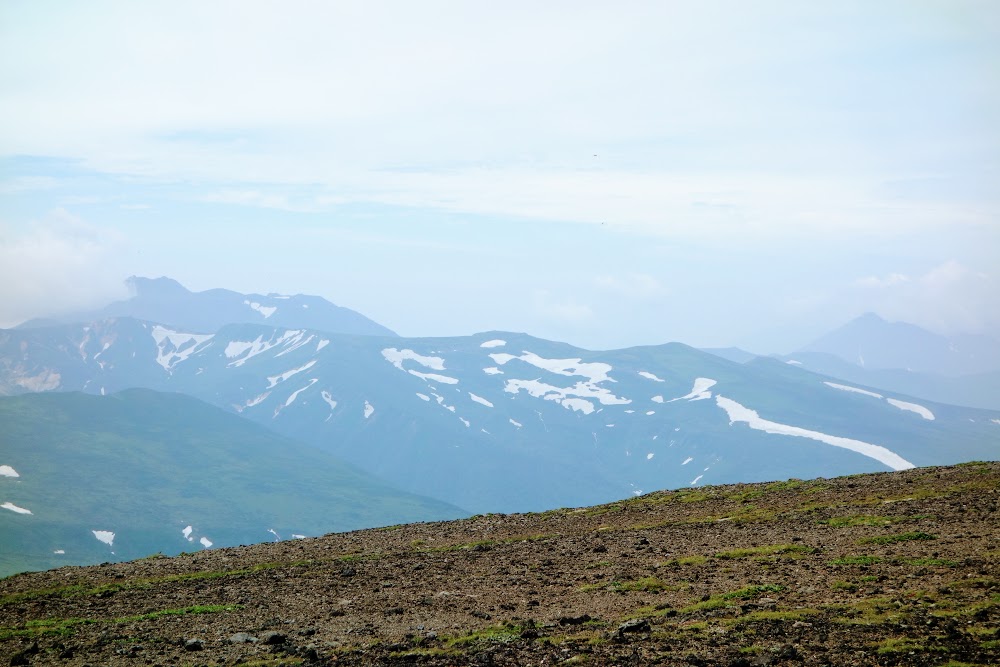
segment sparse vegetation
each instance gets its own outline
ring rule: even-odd
[[[64,664],[255,664],[264,667],[298,664],[415,664],[433,667],[491,661],[501,667],[557,660],[561,664],[649,664],[673,660],[727,664],[741,653],[748,662],[859,665],[859,656],[888,665],[918,664],[933,667],[991,664],[1000,648],[995,630],[1000,619],[1000,580],[996,575],[996,494],[981,489],[955,490],[970,480],[1000,482],[999,462],[985,475],[975,466],[939,470],[940,479],[921,470],[821,482],[744,485],[662,493],[609,505],[529,515],[488,515],[452,523],[419,524],[277,544],[19,576],[0,580],[0,663],[38,644],[38,656],[25,656],[31,664],[53,664],[67,647],[76,654]],[[857,510],[856,500],[908,495],[924,487],[950,493],[948,501],[914,499]],[[746,527],[732,517],[764,511],[778,523]],[[257,640],[227,640],[243,632]],[[912,536],[919,531],[939,537],[935,540]]]

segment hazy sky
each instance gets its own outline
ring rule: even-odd
[[[1000,331],[1000,9],[996,0],[875,1],[434,2],[58,2],[5,0],[0,15],[0,327],[55,311],[122,298],[127,275],[170,276],[196,291],[220,286],[244,292],[313,293],[358,310],[404,335],[456,335],[491,329],[518,330],[598,349],[678,340],[700,346],[742,345],[761,352],[786,351],[868,310],[942,331]]]

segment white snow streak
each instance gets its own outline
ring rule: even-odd
[[[467,428],[470,426],[470,422],[467,420],[463,418],[459,417],[459,419]]]
[[[861,394],[881,399],[884,397],[881,394],[854,387],[826,381],[825,380],[824,384],[834,389]]]
[[[115,533],[111,531],[99,530],[92,530],[91,532],[93,533],[96,539],[110,546],[113,546],[113,542],[115,537]]]
[[[421,355],[412,350],[408,349],[399,350],[395,348],[386,348],[381,351],[384,358],[400,370],[406,370],[403,366],[403,361],[409,359],[433,370],[445,370],[444,361],[441,357],[425,356]]]
[[[483,368],[483,372],[489,375],[495,375],[504,374],[502,371],[495,367]]]
[[[430,397],[424,394],[417,392],[416,395],[421,399],[425,401],[430,401]]]
[[[662,395],[656,395],[651,398],[651,402],[652,401],[656,403],[664,403],[664,399],[663,399]]]
[[[206,549],[209,548],[213,545],[213,542],[211,541],[206,537],[201,537],[199,541]]]
[[[445,384],[458,384],[459,380],[453,377],[436,374],[424,373],[413,370],[408,370],[407,373],[428,381],[439,382]]]
[[[244,304],[249,306],[252,309],[262,314],[265,319],[269,318],[278,308],[271,306],[264,306],[257,302],[252,302],[248,300],[244,300]]]
[[[654,374],[650,372],[644,371],[638,371],[638,374],[643,377],[651,380],[657,382],[663,382],[665,381]]]
[[[506,341],[497,339],[484,342],[479,346],[482,348],[490,348],[501,347],[506,345]]]
[[[700,377],[695,379],[691,392],[684,396],[672,399],[667,402],[672,402],[680,400],[687,400],[691,401],[702,400],[711,398],[712,394],[708,389],[718,383],[714,380]]]
[[[321,339],[318,343],[316,348],[316,352],[320,351],[330,343],[330,340],[325,339]]]
[[[509,422],[513,425],[518,428],[519,428],[523,427],[521,423],[511,418],[509,418]]]
[[[25,508],[20,507],[8,501],[0,505],[0,508],[6,509],[16,513],[21,514],[31,515],[33,513],[31,511]]]
[[[479,396],[471,392],[468,392],[472,400],[488,407],[493,408],[494,404],[486,399]]]
[[[287,380],[289,377],[306,370],[315,365],[316,361],[312,360],[302,366],[274,376],[268,376],[269,384],[267,389],[271,389],[279,382]]]
[[[10,477],[14,478],[21,477],[14,468],[8,465],[0,465],[0,476]]]
[[[375,411],[375,409],[366,399],[364,409],[364,416],[367,420]]]
[[[646,458],[649,460],[653,459],[655,455],[655,454],[651,452],[647,454]]]
[[[920,405],[890,398],[886,398],[887,402],[896,407],[902,410],[914,412],[918,414],[926,420],[935,420],[934,414],[928,409]]]
[[[693,479],[690,483],[691,486],[694,486],[698,481],[702,479],[703,475],[698,475],[697,477]]]
[[[717,405],[727,412],[731,424],[738,422],[746,422],[750,428],[768,433],[803,437],[819,441],[834,446],[851,450],[874,459],[895,470],[913,469],[914,465],[885,447],[861,441],[827,434],[765,420],[760,417],[757,412],[723,396],[716,396]]]
[[[193,541],[194,538],[191,536],[193,531],[193,526],[188,525],[181,531],[184,537],[189,541]]]
[[[680,465],[686,465],[692,461],[693,461],[693,457],[689,457],[685,459],[685,461]]]
[[[287,399],[284,405],[286,407],[292,404],[296,399],[298,395],[315,384],[319,379],[314,378],[309,381],[307,385],[297,390],[290,395]]]
[[[516,394],[523,389],[536,398],[556,401],[568,409],[589,414],[595,410],[594,405],[588,399],[594,399],[604,405],[629,404],[632,400],[618,397],[604,387],[598,386],[600,382],[608,381],[615,382],[607,374],[613,369],[610,365],[598,362],[584,363],[578,358],[572,359],[546,359],[527,351],[518,357],[503,353],[497,353],[488,355],[499,365],[503,365],[514,359],[518,359],[542,369],[560,375],[585,377],[586,381],[579,381],[572,387],[562,388],[537,380],[506,380],[504,392]]]
[[[324,389],[321,393],[322,399],[328,404],[331,410],[335,409],[337,405],[337,401],[333,399],[332,394]]]

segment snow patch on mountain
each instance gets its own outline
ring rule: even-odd
[[[111,531],[101,530],[91,530],[97,540],[110,546],[112,546],[115,538],[115,533]]]
[[[411,369],[407,371],[410,374],[430,382],[438,382],[444,384],[458,384],[459,380],[453,377],[436,374],[419,372]]]
[[[672,402],[682,400],[697,401],[711,398],[712,392],[707,390],[718,383],[712,379],[699,377],[695,379],[691,392],[681,397],[671,399],[666,402]]]
[[[486,341],[480,344],[480,348],[492,348],[505,346],[507,344],[505,340],[497,339]]]
[[[651,397],[651,401],[652,401],[656,403],[664,403],[664,399],[662,395],[658,395]]]
[[[232,341],[228,343],[224,353],[226,357],[234,360],[227,365],[232,366],[241,366],[254,357],[280,345],[295,344],[300,341],[303,333],[301,330],[287,330],[275,339],[274,337],[265,341],[262,336],[258,336],[255,340],[250,342],[242,341]]]
[[[371,405],[369,401],[366,400],[364,406],[364,418],[367,419],[375,412],[375,408]]]
[[[213,546],[213,542],[208,539],[207,537],[201,537],[199,541],[203,546],[203,547],[207,549]]]
[[[424,394],[417,392],[416,391],[416,396],[417,396],[422,400],[430,402],[430,397]]]
[[[10,465],[0,465],[0,476],[15,478],[20,477],[19,473]]]
[[[331,410],[335,409],[338,403],[333,397],[331,393],[325,390],[321,391],[321,397],[329,406]]]
[[[470,422],[467,420],[461,417],[459,417],[459,419],[467,428],[470,427]]]
[[[159,325],[154,325],[151,334],[155,341],[158,349],[156,362],[169,372],[176,364],[185,360],[197,349],[205,343],[213,338],[213,334],[194,334],[178,332],[171,330]]]
[[[881,394],[858,388],[826,381],[823,383],[832,388],[844,391],[856,393],[865,395],[880,399],[884,398]]]
[[[469,391],[469,395],[472,400],[488,407],[493,408],[494,404],[488,400],[477,395]]]
[[[182,529],[182,534],[189,542],[193,542],[194,538],[192,537],[193,529],[193,525],[189,525]]]
[[[686,465],[692,461],[693,461],[693,458],[691,457],[687,457],[683,462],[681,465]]]
[[[445,370],[444,359],[440,357],[432,356],[423,356],[410,349],[399,350],[395,348],[386,348],[381,351],[384,358],[400,370],[406,370],[403,365],[403,360],[412,360],[424,366],[433,370]]]
[[[259,404],[265,400],[270,394],[269,390],[251,399],[247,400],[243,406],[237,407],[237,411],[240,412],[247,408],[253,407]]]
[[[319,380],[316,378],[312,378],[307,385],[299,389],[294,392],[289,396],[284,404],[284,407],[287,407],[293,403],[297,399],[298,395],[315,384]]]
[[[891,398],[887,398],[886,401],[892,405],[902,410],[914,412],[926,420],[935,420],[934,414],[928,409],[920,405]]]
[[[518,359],[542,369],[557,374],[567,376],[580,376],[588,378],[589,383],[595,384],[606,381],[615,381],[607,375],[612,369],[611,365],[600,362],[582,362],[581,358],[563,359],[546,359],[529,351],[525,351],[519,356],[501,353],[488,355],[499,365],[504,365],[514,359]]]
[[[703,474],[700,474],[689,483],[692,486],[696,485],[703,477]]]
[[[244,299],[243,304],[248,305],[251,309],[260,313],[266,319],[270,317],[277,309],[277,307],[269,306],[265,306],[256,301],[252,302]]]
[[[757,412],[721,395],[716,397],[716,404],[727,412],[731,425],[738,422],[746,422],[751,429],[763,431],[767,433],[803,437],[834,446],[851,450],[874,459],[895,470],[913,469],[914,465],[885,447],[853,439],[830,435],[819,432],[762,419]]]
[[[274,376],[268,376],[269,384],[267,389],[271,389],[278,384],[278,382],[284,381],[296,374],[304,371],[314,366],[316,362],[314,359],[302,366]]]
[[[504,374],[504,372],[495,367],[488,367],[483,369],[483,372],[489,375],[495,375]]]
[[[663,382],[665,381],[654,374],[650,372],[644,371],[638,371],[638,375],[656,382]]]
[[[317,343],[316,352],[320,351],[330,343],[330,340],[326,339],[322,339]]]
[[[509,418],[509,422],[516,427],[520,429],[523,425],[519,422],[513,419],[514,418]]]
[[[19,514],[31,515],[33,513],[26,508],[20,507],[8,501],[3,503],[0,508],[6,509]]]

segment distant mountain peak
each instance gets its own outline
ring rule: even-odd
[[[38,319],[22,324],[19,328],[36,328],[57,323],[93,322],[119,317],[129,317],[204,334],[214,332],[229,324],[263,324],[294,329],[304,329],[356,335],[396,337],[394,332],[358,312],[335,304],[320,296],[269,294],[246,294],[219,288],[194,293],[176,280],[165,276],[154,278],[132,275],[125,281],[132,297],[112,303],[98,310],[73,313],[48,319]]]
[[[132,297],[150,296],[157,294],[169,294],[173,295],[190,294],[190,291],[177,281],[171,278],[164,276],[156,278],[150,278],[132,275],[125,282]]]

